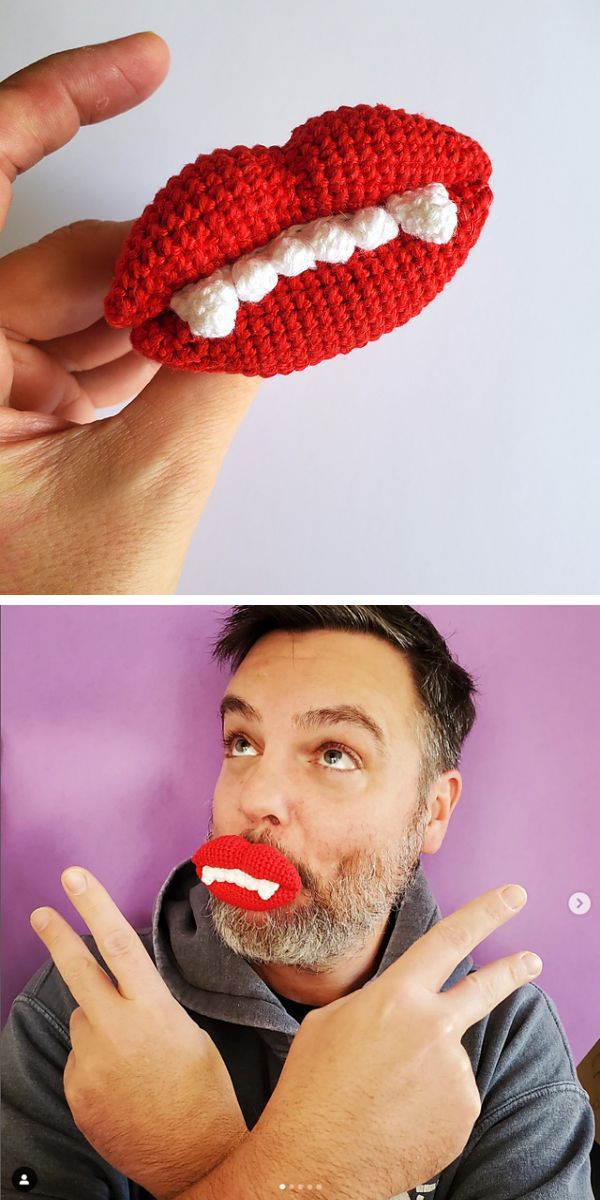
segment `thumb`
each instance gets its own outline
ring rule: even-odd
[[[195,525],[212,491],[226,453],[263,379],[258,376],[250,377],[225,373],[194,373],[161,368],[149,383],[128,406],[102,423],[111,439],[112,452],[128,476],[134,475],[151,490],[156,517],[170,527],[182,547],[181,563]]]

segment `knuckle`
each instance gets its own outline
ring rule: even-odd
[[[479,1116],[481,1111],[481,1098],[476,1084],[475,1081],[469,1089],[467,1101],[469,1109],[469,1114],[473,1124]],[[465,1062],[465,1074],[468,1068],[471,1079],[473,1079],[470,1061]]]
[[[476,989],[481,1000],[487,1009],[494,1006],[496,1002],[496,988],[493,979],[490,974],[483,969],[471,972],[465,979],[465,983],[472,988]]]
[[[446,1013],[438,1019],[436,1026],[436,1036],[438,1041],[447,1042],[452,1041],[455,1035],[456,1027],[454,1020],[449,1013]]]
[[[76,1007],[72,1012],[69,1019],[69,1029],[71,1030],[77,1026],[77,1024],[81,1023],[82,1017],[82,1012],[81,1007]]]
[[[462,1114],[469,1123],[469,1132],[481,1111],[481,1098],[478,1086],[474,1076],[471,1062],[469,1056],[461,1045],[457,1052],[456,1058],[452,1065],[453,1072],[461,1076],[460,1095],[460,1106]]]
[[[107,934],[103,940],[103,947],[110,955],[115,956],[126,954],[132,949],[132,939],[128,930],[118,929]]]
[[[75,981],[88,977],[90,971],[95,968],[95,964],[94,960],[87,957],[87,955],[79,955],[65,964],[65,972],[68,978]]]
[[[74,1063],[67,1072],[66,1068],[63,1077],[63,1088],[67,1101],[72,1112],[80,1113],[84,1108],[86,1101],[86,1096],[82,1086],[80,1074],[75,1068]],[[72,1061],[69,1057],[68,1063]]]
[[[508,972],[514,987],[519,987],[523,985],[524,981],[529,982],[530,977],[526,965],[522,960],[519,954],[511,958],[508,963]]]
[[[464,954],[469,948],[471,941],[468,929],[462,924],[450,921],[449,923],[442,922],[440,926],[440,933],[451,949],[460,951]]]
[[[467,1054],[461,1044],[456,1066],[457,1070],[467,1079],[472,1080],[472,1068],[470,1060]],[[469,1095],[474,1100],[472,1088],[469,1091]],[[476,1099],[479,1103],[479,1094],[477,1093]]]
[[[496,925],[501,921],[503,924],[506,916],[507,908],[499,894],[496,892],[487,897],[483,907],[483,913],[490,923]]]
[[[302,1020],[300,1028],[301,1028],[307,1025],[313,1026],[319,1019],[323,1020],[323,1014],[321,1008],[314,1008],[307,1013],[306,1013]]]
[[[45,235],[39,241],[59,241],[63,239],[67,241],[73,238],[77,239],[80,234],[94,230],[103,223],[100,219],[90,218],[85,219],[81,219],[71,222]]]
[[[80,1087],[72,1083],[64,1085],[65,1095],[75,1124],[80,1131],[85,1135],[87,1130],[86,1117],[89,1107],[86,1095],[82,1091]]]

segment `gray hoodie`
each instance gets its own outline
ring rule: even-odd
[[[481,1095],[481,1111],[463,1152],[435,1178],[404,1194],[402,1200],[591,1200],[590,1154],[594,1137],[594,1118],[587,1093],[580,1085],[564,1030],[552,1000],[535,984],[527,984],[512,994],[462,1036]],[[212,1038],[227,1065],[248,1129],[253,1128],[276,1085],[290,1046],[300,1025],[247,961],[231,951],[216,935],[207,907],[207,891],[189,858],[171,870],[155,901],[152,926],[137,932],[174,997]],[[3,1196],[23,1194],[10,1180],[22,1168],[33,1168],[38,1180],[32,1195],[61,1200],[147,1200],[148,1193],[102,1159],[77,1129],[63,1094],[63,1072],[70,1049],[69,1020],[76,1003],[50,959],[37,971],[14,1002],[2,1033]],[[442,917],[420,864],[398,909],[392,911],[388,937],[374,979]],[[475,968],[469,955],[443,985],[444,992]],[[105,967],[92,936],[83,939]]]

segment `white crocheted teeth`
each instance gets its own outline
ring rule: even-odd
[[[258,879],[241,870],[204,866],[202,870],[201,879],[207,886],[217,881],[229,881],[249,890],[257,891],[261,899],[265,901],[271,898],[279,888],[279,883],[270,880]]]
[[[434,182],[425,187],[390,196],[384,206],[370,206],[351,214],[337,214],[284,230],[265,246],[242,256],[233,264],[217,270],[209,277],[190,283],[173,294],[169,305],[189,326],[192,334],[206,338],[225,337],[233,331],[240,302],[259,302],[274,289],[280,276],[292,277],[317,267],[317,262],[346,263],[356,249],[373,250],[395,238],[399,230],[427,242],[446,244],[455,233],[459,211],[442,183]]]

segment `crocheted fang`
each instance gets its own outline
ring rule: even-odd
[[[302,886],[300,876],[289,860],[273,847],[252,843],[236,835],[227,835],[205,841],[191,857],[199,878],[217,898],[236,906],[254,910],[266,911],[291,903]]]
[[[362,346],[410,320],[446,286],[477,241],[494,197],[488,185],[492,164],[480,145],[465,135],[425,117],[380,105],[344,106],[311,119],[295,129],[285,146],[237,146],[200,156],[167,182],[133,225],[116,262],[113,283],[105,301],[105,319],[114,327],[131,326],[131,344],[140,354],[176,369],[238,373],[265,378],[298,370]]]

